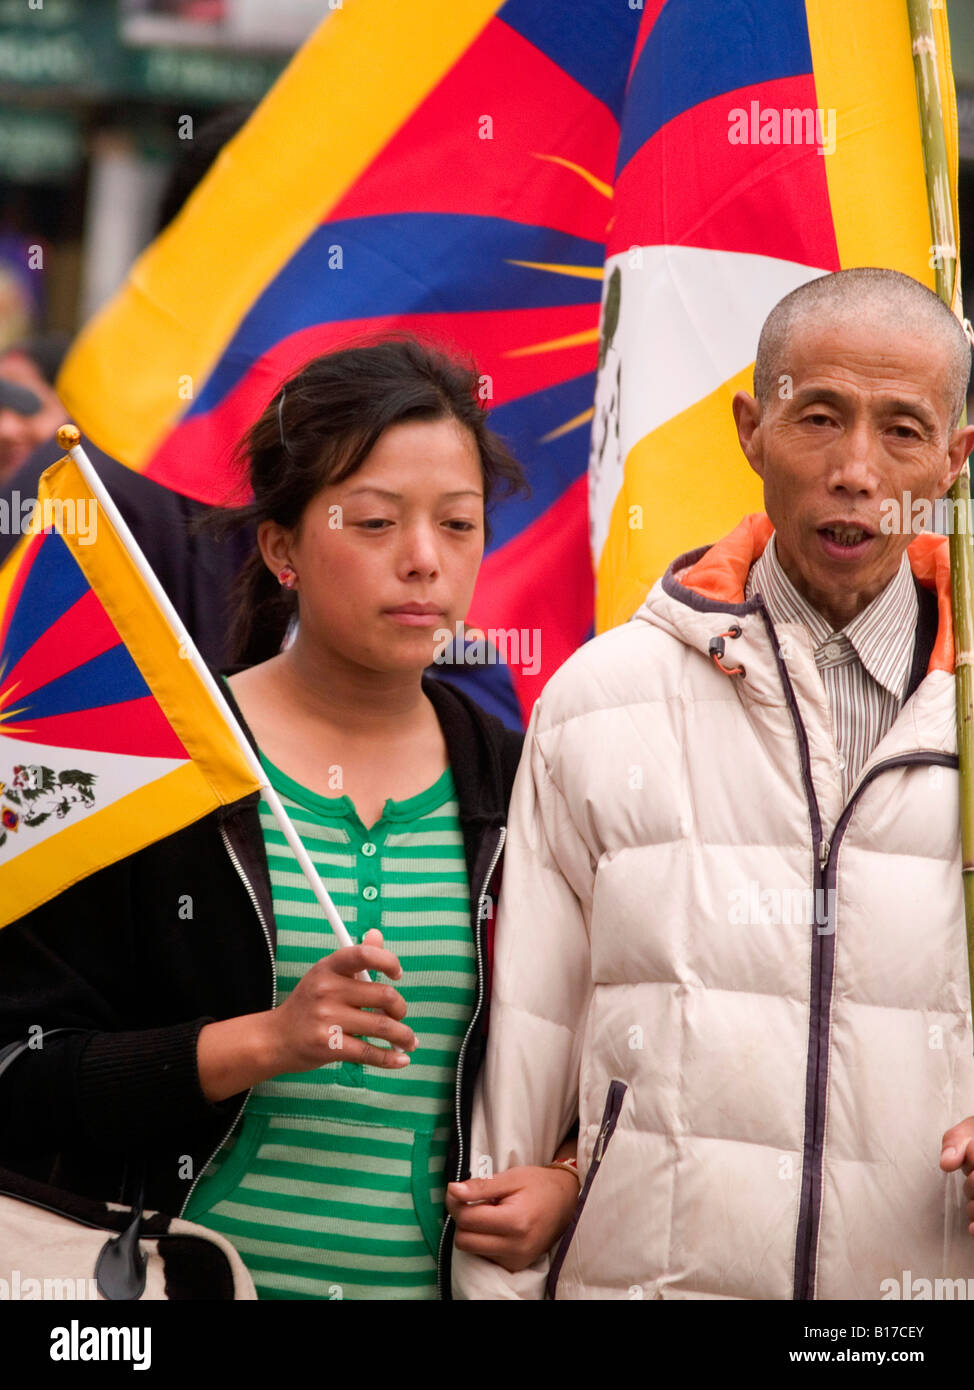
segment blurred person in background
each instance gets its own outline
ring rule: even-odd
[[[38,447],[50,439],[58,427],[66,421],[67,414],[53,387],[54,378],[67,347],[67,338],[54,334],[41,336],[14,345],[0,356],[0,484],[10,480]],[[0,555],[5,554],[10,545],[3,545]]]
[[[0,230],[0,352],[6,351],[12,344],[29,335],[35,326],[40,308],[40,291],[35,272],[25,269],[27,254],[30,248],[22,238]]]

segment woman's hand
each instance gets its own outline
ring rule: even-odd
[[[272,1010],[204,1025],[198,1036],[197,1063],[201,1089],[208,1100],[216,1103],[277,1075],[306,1071],[331,1063],[346,1061],[398,1070],[409,1064],[408,1053],[417,1047],[413,1031],[401,1021],[407,1011],[404,999],[392,986],[355,979],[362,970],[378,971],[395,980],[402,976],[399,958],[382,947],[382,934],[373,928],[360,945],[338,949],[312,965],[283,1003]],[[392,1045],[388,1050],[364,1041],[366,1037],[381,1039]]]
[[[457,1226],[456,1248],[492,1260],[512,1274],[526,1268],[554,1245],[568,1225],[577,1203],[579,1188],[578,1180],[570,1171],[539,1166],[524,1166],[510,1169],[489,1179],[471,1179],[463,1183],[450,1183],[447,1188],[446,1205]]]
[[[411,1029],[400,1021],[406,1014],[405,1000],[391,985],[368,983],[354,977],[364,970],[380,972],[391,979],[401,979],[402,971],[398,958],[382,946],[382,934],[374,929],[366,933],[361,945],[341,948],[311,966],[284,1002],[267,1015],[275,1075],[310,1070],[327,1064],[344,1061],[387,1068],[401,1068],[410,1062],[406,1053],[416,1048],[416,1039]],[[390,1042],[392,1048],[379,1048],[364,1040],[367,1036]]]

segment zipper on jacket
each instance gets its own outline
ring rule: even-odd
[[[270,960],[272,976],[272,993],[271,1008],[275,1007],[277,986],[276,962],[269,931],[255,891],[247,876],[231,843],[225,827],[221,825],[220,830],[221,837],[236,872],[246,890],[254,908],[264,936]],[[238,1122],[253,1088],[249,1087],[227,1130],[207,1160],[196,1175],[179,1212],[181,1219],[205,1170],[217,1155]]]
[[[554,1299],[560,1273],[592,1187],[617,1124],[627,1089],[627,1084],[614,1078],[610,1084],[591,1163],[582,1186],[572,1218],[560,1240],[547,1277],[545,1288],[545,1299]]]
[[[488,912],[488,888],[506,840],[506,827],[501,827],[495,848],[477,900],[477,916],[474,934],[477,972],[477,1000],[458,1055],[454,1099],[454,1123],[458,1146],[457,1168],[453,1181],[460,1181],[464,1162],[464,1154],[461,1112],[462,1076],[467,1047],[482,1010],[485,986],[485,972],[481,944],[482,926]],[[443,1256],[452,1218],[447,1214],[442,1230],[437,1255],[437,1287],[439,1299],[443,1300]]]
[[[811,1253],[816,1249],[821,1216],[821,1195],[824,1146],[825,1103],[820,1096],[821,1073],[828,1070],[828,1031],[820,1036],[815,1064],[811,1124],[812,1138],[811,1161],[806,1174],[803,1154],[803,1176],[798,1228],[805,1219],[805,1239],[796,1248],[794,1299],[802,1301],[814,1300],[816,1269]],[[838,852],[858,798],[868,785],[882,772],[895,767],[938,764],[953,767],[958,764],[955,756],[932,752],[905,754],[885,760],[871,768],[853,790],[840,815],[830,840],[823,839],[820,846],[815,902],[825,904],[825,924],[815,923],[817,939],[828,938],[832,943],[832,967],[829,978],[829,994],[831,998],[834,975],[834,950],[835,930],[829,884],[835,881]],[[822,1010],[824,984],[819,954],[819,969],[813,983],[820,993],[810,1004]]]

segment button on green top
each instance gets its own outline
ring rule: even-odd
[[[378,891],[376,887],[370,885],[363,889],[363,898],[367,901],[372,901],[376,899],[378,895]]]
[[[369,842],[362,844],[361,850],[362,854],[369,857],[373,856],[376,852],[376,844]]]

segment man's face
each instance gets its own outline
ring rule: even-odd
[[[862,321],[833,320],[793,333],[780,370],[789,378],[779,386],[779,395],[764,407],[741,391],[733,406],[742,448],[764,484],[765,508],[775,528],[777,552],[785,572],[803,595],[838,629],[844,626],[889,584],[912,537],[907,523],[897,535],[880,529],[892,498],[901,517],[903,493],[931,501],[945,494],[974,444],[974,428],[950,431],[951,402],[946,398],[947,352],[924,334]]]
[[[7,480],[40,444],[51,438],[58,426],[66,422],[67,413],[53,389],[46,381],[31,358],[20,352],[9,352],[0,357],[0,377],[25,388],[34,393],[41,401],[41,409],[32,415],[25,415],[9,408],[0,408],[0,484]]]

